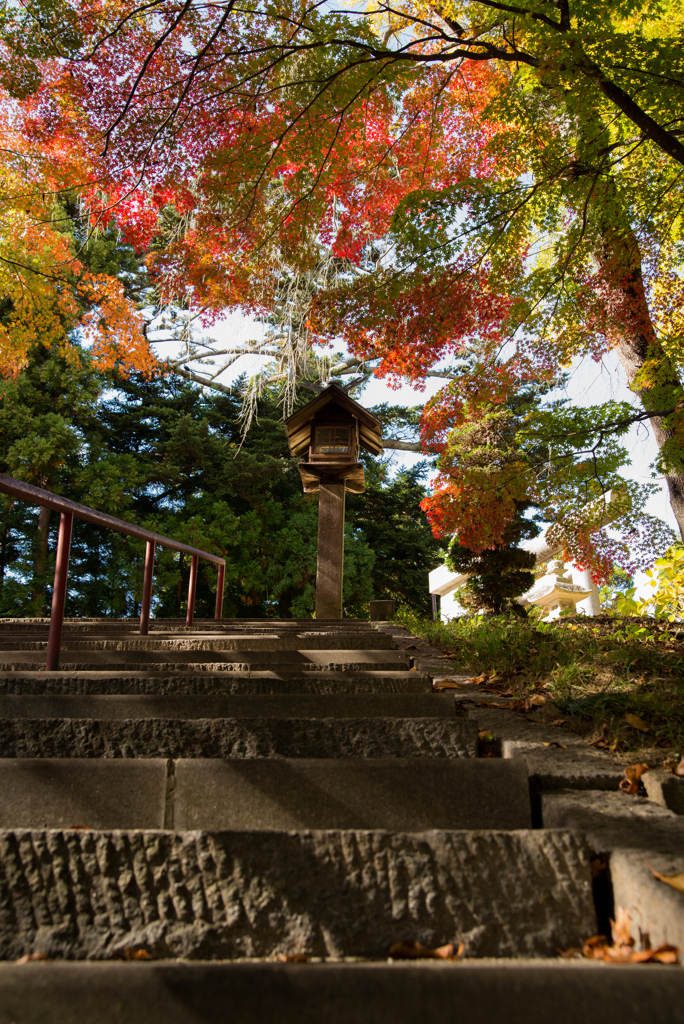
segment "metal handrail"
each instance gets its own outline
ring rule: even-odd
[[[146,541],[146,550],[139,634],[148,635],[155,550],[157,545],[190,555],[191,559],[186,625],[193,625],[198,562],[202,558],[218,565],[218,572],[215,619],[221,619],[225,576],[225,559],[213,554],[145,529],[16,479],[0,474],[0,491],[22,500],[60,512],[60,519],[47,656],[46,670],[58,670],[66,593],[66,587],[73,521],[74,517],[93,524]]]

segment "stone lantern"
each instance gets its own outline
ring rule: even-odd
[[[319,493],[319,516],[316,591],[316,619],[338,619],[342,617],[345,496],[346,491],[359,494],[365,491],[365,473],[363,464],[357,460],[360,447],[374,455],[382,454],[382,429],[379,421],[349,396],[344,388],[335,382],[321,389],[317,397],[285,421],[290,451],[294,457],[308,456],[298,464],[305,494]]]
[[[535,585],[524,597],[525,603],[536,605],[547,613],[542,621],[550,622],[560,618],[562,612],[575,612],[577,603],[592,595],[592,590],[577,584],[573,584],[571,572],[565,570],[563,561],[553,559],[547,564],[547,574],[540,578]]]

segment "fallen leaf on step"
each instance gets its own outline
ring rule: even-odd
[[[607,722],[603,722],[601,728],[601,735],[592,741],[591,741],[589,745],[599,747],[608,748],[610,741],[610,730]]]
[[[416,671],[418,670],[416,666],[412,666],[409,670],[410,671]]]
[[[662,882],[683,893],[684,893],[684,873],[668,875],[657,872],[649,863],[649,867],[654,877]]]
[[[434,679],[432,685],[433,690],[438,691],[446,689],[461,689],[463,685],[445,676],[444,678]]]
[[[616,915],[615,920],[611,920],[611,933],[614,946],[619,948],[623,946],[634,947],[634,940],[631,933],[631,918],[629,912],[622,907],[618,905],[616,909]]]
[[[462,956],[464,949],[464,943],[460,942],[456,951],[453,944],[449,944],[433,949],[423,946],[420,942],[404,940],[393,944],[388,953],[389,958],[397,960],[406,959],[432,959],[455,960]]]
[[[491,731],[487,730],[483,730],[478,733],[478,737],[480,741],[488,743],[494,743],[494,735]]]
[[[625,713],[624,719],[629,725],[638,730],[644,732],[649,732],[650,730],[648,725],[637,715],[630,713]]]
[[[561,718],[560,718],[553,721],[552,725],[556,727],[560,727],[564,725],[566,720]]]
[[[15,960],[15,964],[22,965],[32,961],[46,961],[50,959],[46,954],[39,952],[34,952],[29,954],[25,954],[21,957]]]
[[[635,794],[639,791],[640,785],[640,780],[642,775],[649,770],[649,766],[643,763],[639,763],[624,768],[625,778],[620,782],[619,787],[621,790],[631,795]]]
[[[286,954],[281,953],[277,954],[277,961],[284,963],[304,963],[309,962],[309,957],[304,954]]]
[[[546,702],[546,697],[540,694],[536,694],[529,699],[530,705],[535,706],[543,706]]]
[[[546,747],[554,747],[562,749],[567,749],[567,745],[561,743],[556,741],[549,741],[545,742],[542,742],[542,745]]]
[[[135,960],[150,960],[151,958],[150,954],[145,948],[131,949],[124,950],[123,957],[126,961]]]
[[[684,776],[684,755],[683,755],[678,765],[674,770],[674,774],[677,776]]]

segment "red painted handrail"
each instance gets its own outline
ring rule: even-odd
[[[199,557],[218,565],[218,572],[215,619],[221,620],[225,577],[225,559],[221,557],[145,529],[62,497],[51,492],[0,474],[0,491],[35,505],[46,507],[61,513],[55,571],[46,670],[58,669],[63,622],[73,517],[147,542],[146,551],[140,624],[140,634],[148,634],[155,550],[157,545],[191,555],[191,564],[186,625],[193,625],[198,561]]]

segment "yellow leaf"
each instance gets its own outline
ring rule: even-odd
[[[540,694],[536,694],[530,698],[529,703],[534,706],[543,706],[546,702],[546,697]]]
[[[648,725],[643,720],[643,719],[636,715],[631,713],[625,713],[624,719],[629,725],[643,732],[647,732],[650,731]]]
[[[654,877],[682,893],[684,893],[684,873],[666,875],[656,871],[649,865]]]

